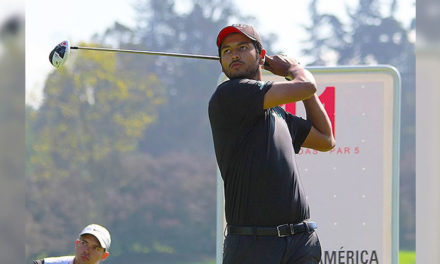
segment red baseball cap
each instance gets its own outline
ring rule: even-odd
[[[261,39],[259,35],[254,29],[252,26],[244,24],[233,24],[233,25],[223,28],[219,33],[217,39],[217,45],[220,49],[220,47],[225,37],[232,33],[238,33],[242,34],[250,39],[254,41],[257,41],[261,46],[262,42]]]

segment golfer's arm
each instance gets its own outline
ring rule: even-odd
[[[334,148],[336,143],[333,134],[330,120],[324,108],[317,95],[315,93],[313,96],[303,101],[305,107],[307,118],[312,123],[312,127],[302,146],[305,147],[310,148],[321,151],[328,151]]]
[[[274,82],[270,88],[265,95],[264,100],[264,109],[266,109],[280,105],[303,100],[310,98],[317,90],[315,81],[312,75],[306,70],[301,67],[296,67],[290,74],[293,79],[292,81],[278,82]]]

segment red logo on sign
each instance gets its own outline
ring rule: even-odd
[[[335,87],[333,86],[328,86],[324,91],[319,97],[319,98],[325,109],[330,119],[332,127],[333,134],[335,137]],[[296,102],[294,102],[285,105],[285,110],[293,114],[294,116],[296,113]]]

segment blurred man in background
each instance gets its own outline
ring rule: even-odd
[[[96,224],[92,224],[85,227],[81,232],[78,239],[76,240],[75,249],[75,256],[70,256],[54,257],[46,258],[39,260],[34,260],[32,264],[95,264],[99,263],[107,258],[109,254],[109,250],[111,242],[110,232],[104,227]]]

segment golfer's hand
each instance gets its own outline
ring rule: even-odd
[[[263,68],[264,69],[269,71],[276,75],[286,77],[290,79],[294,79],[296,77],[297,71],[303,69],[296,60],[287,57],[282,55],[276,55],[272,56],[265,56],[265,62]]]

